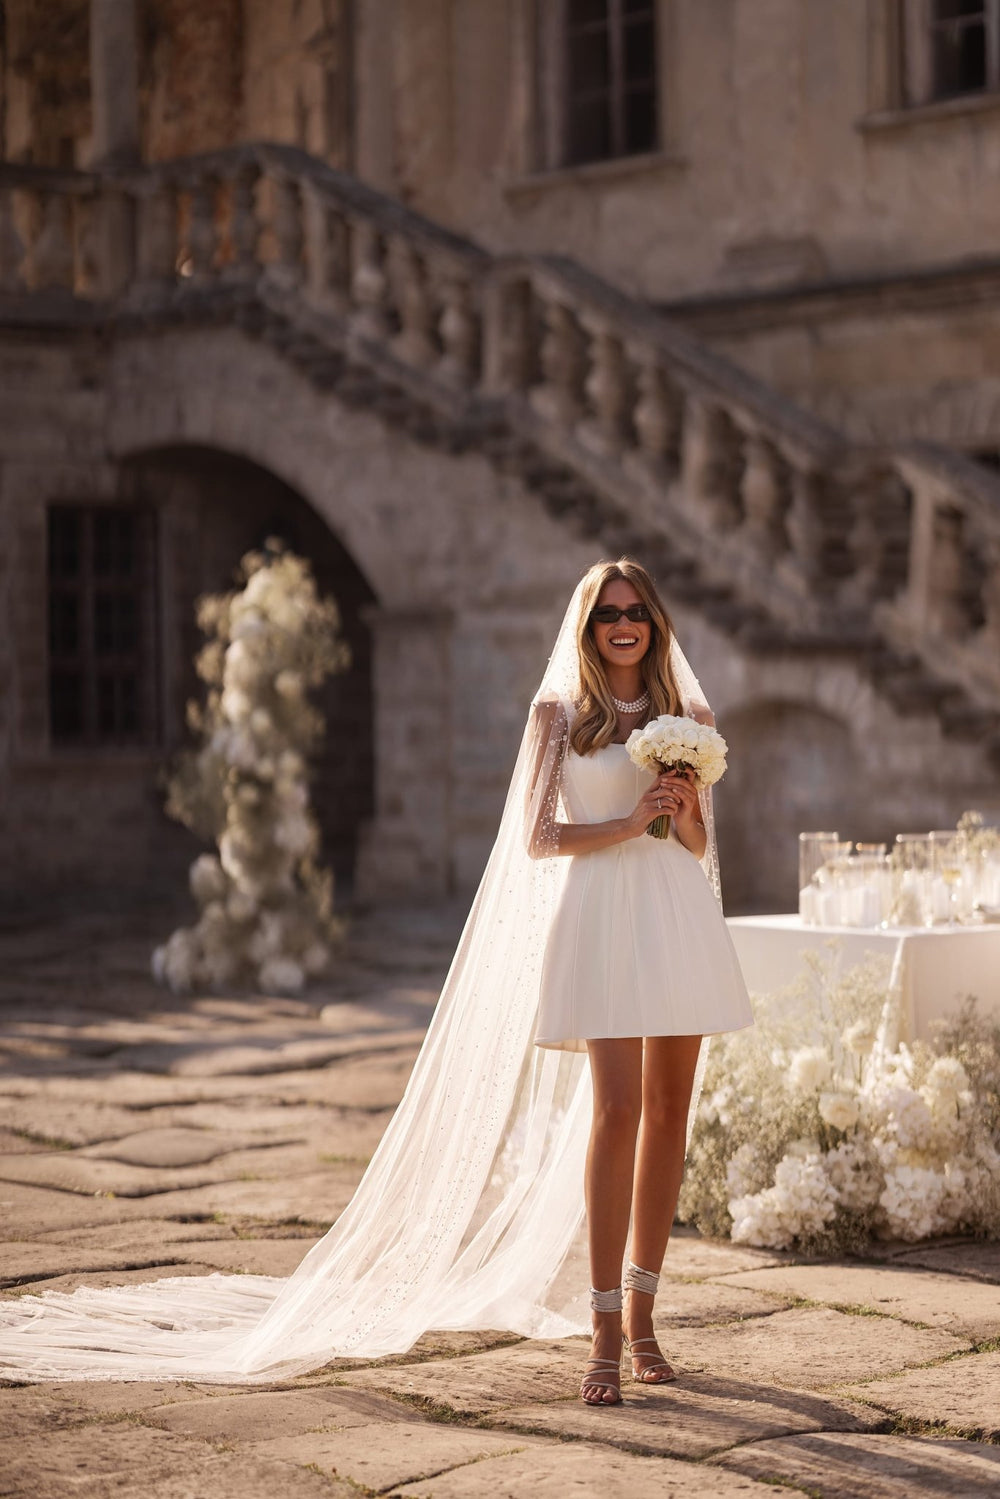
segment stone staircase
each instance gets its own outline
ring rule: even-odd
[[[292,147],[248,145],[123,172],[91,174],[0,164],[0,325],[24,329],[95,327],[114,337],[156,326],[234,324],[273,347],[337,400],[375,411],[419,442],[454,452],[474,449],[527,484],[551,512],[613,553],[635,551],[650,563],[669,597],[691,604],[751,652],[846,652],[897,712],[936,714],[945,733],[979,741],[1000,765],[1000,479],[950,451],[919,444],[891,450],[858,447],[652,311],[568,259],[533,255],[495,256]]]

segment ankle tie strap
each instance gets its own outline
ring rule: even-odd
[[[599,1312],[617,1312],[622,1310],[622,1287],[620,1285],[610,1290],[601,1291],[592,1287],[590,1291],[590,1305],[592,1310]]]
[[[657,1294],[659,1277],[658,1273],[644,1270],[629,1260],[623,1284],[625,1288],[654,1296]]]

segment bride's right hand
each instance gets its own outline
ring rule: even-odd
[[[626,821],[629,837],[640,836],[659,816],[670,816],[677,812],[678,799],[669,784],[663,785],[658,779],[643,795]]]

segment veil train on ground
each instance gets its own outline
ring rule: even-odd
[[[350,1204],[288,1279],[219,1274],[0,1301],[0,1376],[17,1380],[183,1380],[253,1384],[304,1373],[339,1357],[373,1357],[406,1351],[426,1330],[497,1329],[545,1339],[589,1330],[589,1305],[583,1284],[567,1295],[557,1274],[583,1227],[583,1174],[590,1119],[590,1074],[585,1053],[539,1049],[532,1044],[545,943],[569,860],[544,855],[527,831],[540,823],[543,797],[557,797],[558,770],[576,689],[578,586],[564,617],[522,739],[497,838],[407,1089]],[[675,641],[672,662],[686,711],[706,699]],[[709,844],[702,864],[718,895],[718,868],[710,795],[701,794]],[[708,1043],[703,1047],[688,1122],[694,1118]],[[545,703],[561,706],[563,712],[538,712]]]

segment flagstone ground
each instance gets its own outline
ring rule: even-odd
[[[591,1411],[576,1399],[584,1341],[530,1342],[504,1334],[430,1334],[403,1358],[343,1362],[267,1389],[86,1382],[0,1389],[0,1493],[7,1499],[216,1499],[357,1499],[358,1494],[445,1499],[567,1496],[766,1496],[777,1485],[826,1499],[993,1495],[1000,1490],[1000,1245],[962,1242],[884,1246],[867,1262],[815,1263],[678,1234],[671,1245],[656,1321],[680,1378],[660,1390],[627,1385],[622,1407]],[[287,1275],[346,1204],[400,1096],[449,960],[462,912],[442,908],[357,918],[337,978],[306,998],[172,999],[148,980],[148,952],[171,926],[164,912],[19,918],[0,933],[0,1284],[4,1296],[221,1270]]]

